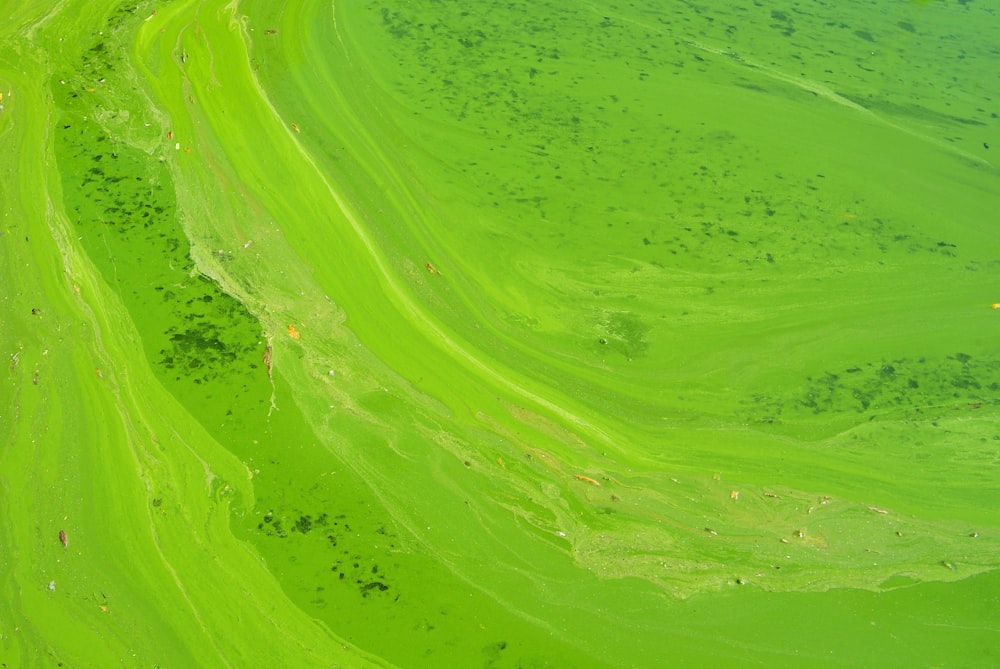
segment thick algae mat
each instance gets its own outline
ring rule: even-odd
[[[895,3],[879,10],[840,4],[836,16],[793,5],[652,3],[300,2],[40,3],[0,7],[1,337],[5,366],[0,402],[0,661],[9,667],[540,666],[985,666],[1000,662],[1000,514],[1000,356],[997,352],[1000,247],[991,224],[1000,205],[997,19],[985,3]]]

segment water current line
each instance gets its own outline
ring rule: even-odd
[[[792,76],[773,68],[751,60],[730,51],[693,40],[685,40],[684,43],[701,51],[724,57],[731,61],[776,80],[799,88],[864,115],[892,129],[903,132],[946,151],[952,152],[966,159],[983,165],[992,166],[990,162],[950,144],[894,122],[847,98],[825,85],[810,79]]]

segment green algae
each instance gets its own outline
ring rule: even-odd
[[[586,110],[591,119],[645,87],[684,98],[673,117],[656,105],[629,109],[640,128],[670,126],[682,149],[665,151],[675,200],[665,212],[642,209],[671,201],[652,197],[661,134],[647,136],[642,157],[652,162],[603,186],[604,172],[580,170],[590,150],[560,133],[570,101],[555,80],[542,95],[529,95],[539,75],[531,73],[542,43],[566,55],[571,34],[587,36],[571,47],[600,44],[587,11],[566,21],[582,32],[538,28],[528,44],[513,22],[489,23],[490,41],[466,37],[462,22],[488,25],[488,18],[457,13],[437,21],[373,9],[358,14],[359,29],[349,29],[352,13],[308,23],[314,44],[333,44],[349,64],[365,59],[369,75],[337,74],[331,60],[305,71],[307,38],[279,53],[277,40],[260,39],[258,58],[262,75],[274,81],[275,103],[303,129],[323,127],[324,138],[346,134],[335,113],[362,137],[361,163],[338,184],[358,178],[389,183],[396,206],[375,218],[382,252],[402,254],[404,271],[419,275],[420,248],[439,273],[409,281],[444,326],[504,367],[522,393],[540,382],[550,397],[571,386],[574,397],[560,396],[559,405],[586,425],[584,434],[566,436],[545,448],[561,469],[561,459],[624,484],[647,506],[662,510],[671,476],[627,476],[636,453],[668,470],[685,464],[673,449],[660,450],[662,428],[697,428],[698,456],[733,479],[771,470],[772,457],[789,457],[783,441],[769,443],[756,432],[818,441],[880,417],[897,420],[885,398],[867,397],[875,390],[850,387],[842,393],[861,405],[863,416],[837,405],[837,420],[810,420],[811,378],[800,370],[828,364],[841,344],[828,324],[841,322],[840,330],[871,333],[876,350],[913,349],[913,343],[899,341],[925,323],[918,303],[954,301],[955,293],[934,294],[918,287],[905,268],[931,264],[967,290],[979,279],[966,273],[971,260],[957,256],[955,243],[880,216],[884,194],[862,195],[858,169],[843,146],[830,146],[830,159],[787,154],[788,141],[762,124],[774,105],[743,97],[739,119],[694,95],[731,77],[726,58],[698,73],[700,88],[686,80],[657,85],[655,75],[677,57],[716,52],[681,40],[668,58],[645,55],[649,71],[631,81],[618,78],[619,52],[603,60],[595,46],[590,48],[589,85],[611,90]],[[818,456],[783,472],[781,485],[812,486],[820,479],[856,500],[885,488],[877,473],[840,465]],[[858,147],[884,132],[863,113],[827,94],[830,104],[804,116],[799,132],[812,139],[849,122]],[[618,243],[631,218],[676,227],[671,256],[649,256],[661,231],[631,234],[633,252]],[[914,461],[914,469],[876,504],[925,502],[929,490],[923,466]],[[457,173],[486,152],[505,150],[491,165],[510,170],[504,198],[490,188],[505,178],[491,172],[488,184]],[[909,393],[907,400],[940,416],[957,399],[946,381]],[[594,141],[624,147],[634,129],[606,122]],[[357,115],[380,119],[381,159],[372,147],[371,132],[357,130]],[[364,107],[373,94],[371,82],[396,102],[362,113],[342,107]],[[672,557],[680,564],[712,562],[686,542]],[[774,135],[774,148],[736,144],[751,130]],[[448,204],[415,209],[419,193],[447,193]],[[297,25],[295,12],[264,18],[251,27]],[[824,91],[804,79],[783,90],[797,110],[800,90]],[[324,144],[315,155],[333,172],[346,158],[327,152]],[[948,361],[935,347],[944,334],[931,329],[919,345]],[[310,107],[310,90],[336,96],[339,104]],[[527,178],[567,209],[532,198]],[[561,173],[540,182],[536,163],[558,164]],[[769,399],[774,388],[796,388],[804,397]],[[780,172],[750,170],[747,156],[754,156]],[[933,504],[963,506],[964,485],[949,500],[935,499]],[[384,41],[378,48],[362,48],[350,35]],[[577,545],[579,559],[612,554],[587,548]],[[394,360],[399,347],[385,341],[381,358]],[[555,231],[575,219],[579,224],[573,236]],[[733,131],[703,130],[708,121],[727,124]],[[546,420],[527,410],[516,416],[523,422]],[[530,100],[531,109],[490,100]],[[974,457],[958,480],[976,476]],[[652,544],[673,545],[677,538],[658,535]],[[729,445],[734,431],[744,443],[737,453]],[[472,225],[452,212],[477,212]],[[392,364],[401,371],[418,364],[409,359]],[[772,71],[759,79],[791,83]],[[455,95],[440,95],[441,77]],[[408,375],[425,381],[426,366]],[[675,191],[690,179],[685,200]],[[472,92],[460,93],[459,72]],[[723,196],[733,191],[747,193],[739,200]],[[987,256],[976,256],[971,264],[990,263]],[[897,136],[881,139],[895,149]],[[610,164],[634,164],[623,156]],[[530,438],[519,444],[530,455]],[[352,94],[329,93],[345,86]]]
[[[718,47],[738,30],[723,10],[533,6],[499,8],[331,6],[305,2],[287,7],[186,3],[75,14],[22,31],[50,103],[22,77],[16,93],[51,111],[15,137],[49,137],[47,159],[2,182],[8,205],[3,247],[9,281],[11,388],[8,466],[30,474],[4,480],[9,543],[48,552],[11,558],[4,652],[30,666],[53,658],[100,666],[129,651],[145,664],[272,666],[279,656],[310,664],[430,666],[647,666],[669,654],[679,662],[837,666],[989,660],[995,638],[996,363],[988,339],[992,240],[985,222],[996,173],[964,133],[990,124],[960,90],[935,100],[878,95],[805,67],[798,76],[771,61],[790,55],[773,46]],[[882,24],[845,22],[830,49],[885,40]],[[819,29],[808,14],[771,11],[772,28],[789,40]],[[61,546],[22,520],[68,526],[75,564],[62,572]],[[31,489],[62,489],[69,498],[35,509]],[[118,546],[111,568],[100,567],[92,546]],[[919,9],[907,25],[924,32]]]
[[[202,666],[272,664],[294,652],[302,665],[325,664],[346,649],[293,608],[262,573],[260,560],[230,537],[231,500],[252,498],[245,470],[155,381],[140,342],[137,320],[123,305],[135,307],[154,294],[154,284],[140,280],[161,278],[164,269],[150,262],[148,277],[134,259],[142,250],[122,242],[155,240],[161,252],[160,232],[172,232],[159,215],[156,226],[129,225],[162,205],[156,194],[128,192],[132,178],[159,179],[164,173],[143,167],[141,154],[117,137],[110,142],[106,132],[120,130],[120,114],[100,126],[104,132],[63,142],[61,151],[45,138],[81,120],[74,111],[101,118],[99,105],[73,107],[70,101],[83,96],[83,87],[68,95],[62,117],[43,111],[48,103],[36,82],[54,80],[52,93],[60,97],[62,67],[34,46],[51,43],[51,55],[62,53],[61,29],[90,47],[127,12],[115,12],[110,22],[98,10],[62,22],[15,23],[19,37],[11,43],[38,59],[21,59],[6,94],[5,112],[17,121],[6,126],[5,165],[21,164],[18,181],[6,180],[4,244],[5,315],[10,308],[12,328],[4,327],[4,347],[15,347],[4,397],[4,432],[5,583],[2,656],[7,666],[103,666],[114,664]],[[88,165],[120,159],[128,178],[104,167],[100,174],[80,169],[75,147],[89,148]],[[77,244],[80,225],[99,246],[93,256],[108,281]],[[66,169],[62,185],[43,170],[59,158]],[[65,195],[83,217],[71,219],[60,203]],[[94,206],[113,220],[92,220]],[[67,548],[50,538],[65,530]],[[123,205],[137,209],[129,213],[106,210]],[[8,246],[15,236],[25,247]]]

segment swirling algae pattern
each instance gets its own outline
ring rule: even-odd
[[[995,348],[1000,247],[992,227],[1000,193],[991,143],[999,147],[995,10],[980,3],[899,3],[884,11],[842,2],[837,17],[784,3],[421,2],[206,0],[131,3],[66,1],[0,3],[0,314],[5,373],[0,401],[0,662],[7,667],[319,667],[930,666],[985,666],[999,662],[1000,359]]]

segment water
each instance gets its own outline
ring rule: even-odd
[[[9,361],[2,411],[4,582],[0,654],[9,666],[275,666],[588,666],[984,666],[997,661],[998,365],[994,334],[998,246],[989,224],[999,191],[991,144],[998,144],[993,9],[973,3],[899,3],[891,7],[706,7],[675,3],[350,4],[302,1],[283,7],[261,2],[9,7],[2,68],[4,345]]]

